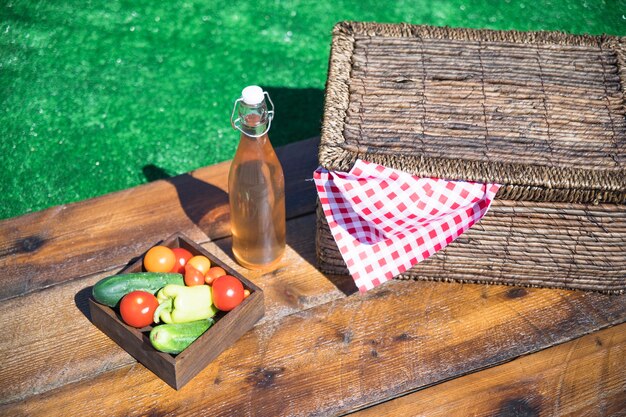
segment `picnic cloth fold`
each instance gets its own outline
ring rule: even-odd
[[[355,283],[362,293],[373,288],[400,274],[444,248],[483,217],[487,212],[500,184],[442,180],[437,178],[421,178],[404,172],[358,159],[349,172],[330,171],[321,167],[314,172],[314,180],[321,205],[332,235]]]

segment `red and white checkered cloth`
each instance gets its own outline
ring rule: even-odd
[[[364,292],[404,272],[448,245],[485,215],[500,185],[417,177],[407,173],[364,161],[358,160],[349,173],[332,171],[320,168],[315,171],[314,178],[322,208],[340,252],[359,290]]]

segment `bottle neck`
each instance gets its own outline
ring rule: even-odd
[[[243,103],[240,104],[239,109],[239,115],[241,122],[241,129],[243,133],[249,136],[257,137],[263,134],[267,129],[269,120],[267,107],[264,101],[257,105],[250,105]]]

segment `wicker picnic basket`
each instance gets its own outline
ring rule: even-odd
[[[626,117],[625,105],[626,71],[626,37],[570,35],[556,32],[525,32],[458,29],[414,25],[343,22],[336,25],[333,34],[319,156],[320,165],[331,170],[348,171],[358,158],[422,176],[503,184],[487,217],[442,251],[403,274],[399,278],[477,282],[594,290],[619,294],[626,290]],[[323,216],[318,207],[317,247],[319,268],[326,273],[344,274],[348,273]]]

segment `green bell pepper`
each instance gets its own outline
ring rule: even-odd
[[[163,287],[157,294],[157,298],[159,305],[155,311],[154,316],[154,322],[158,323],[162,321],[169,324],[174,323],[183,323],[206,319],[214,316],[218,312],[212,301],[211,287],[207,285],[189,286],[170,284]]]

